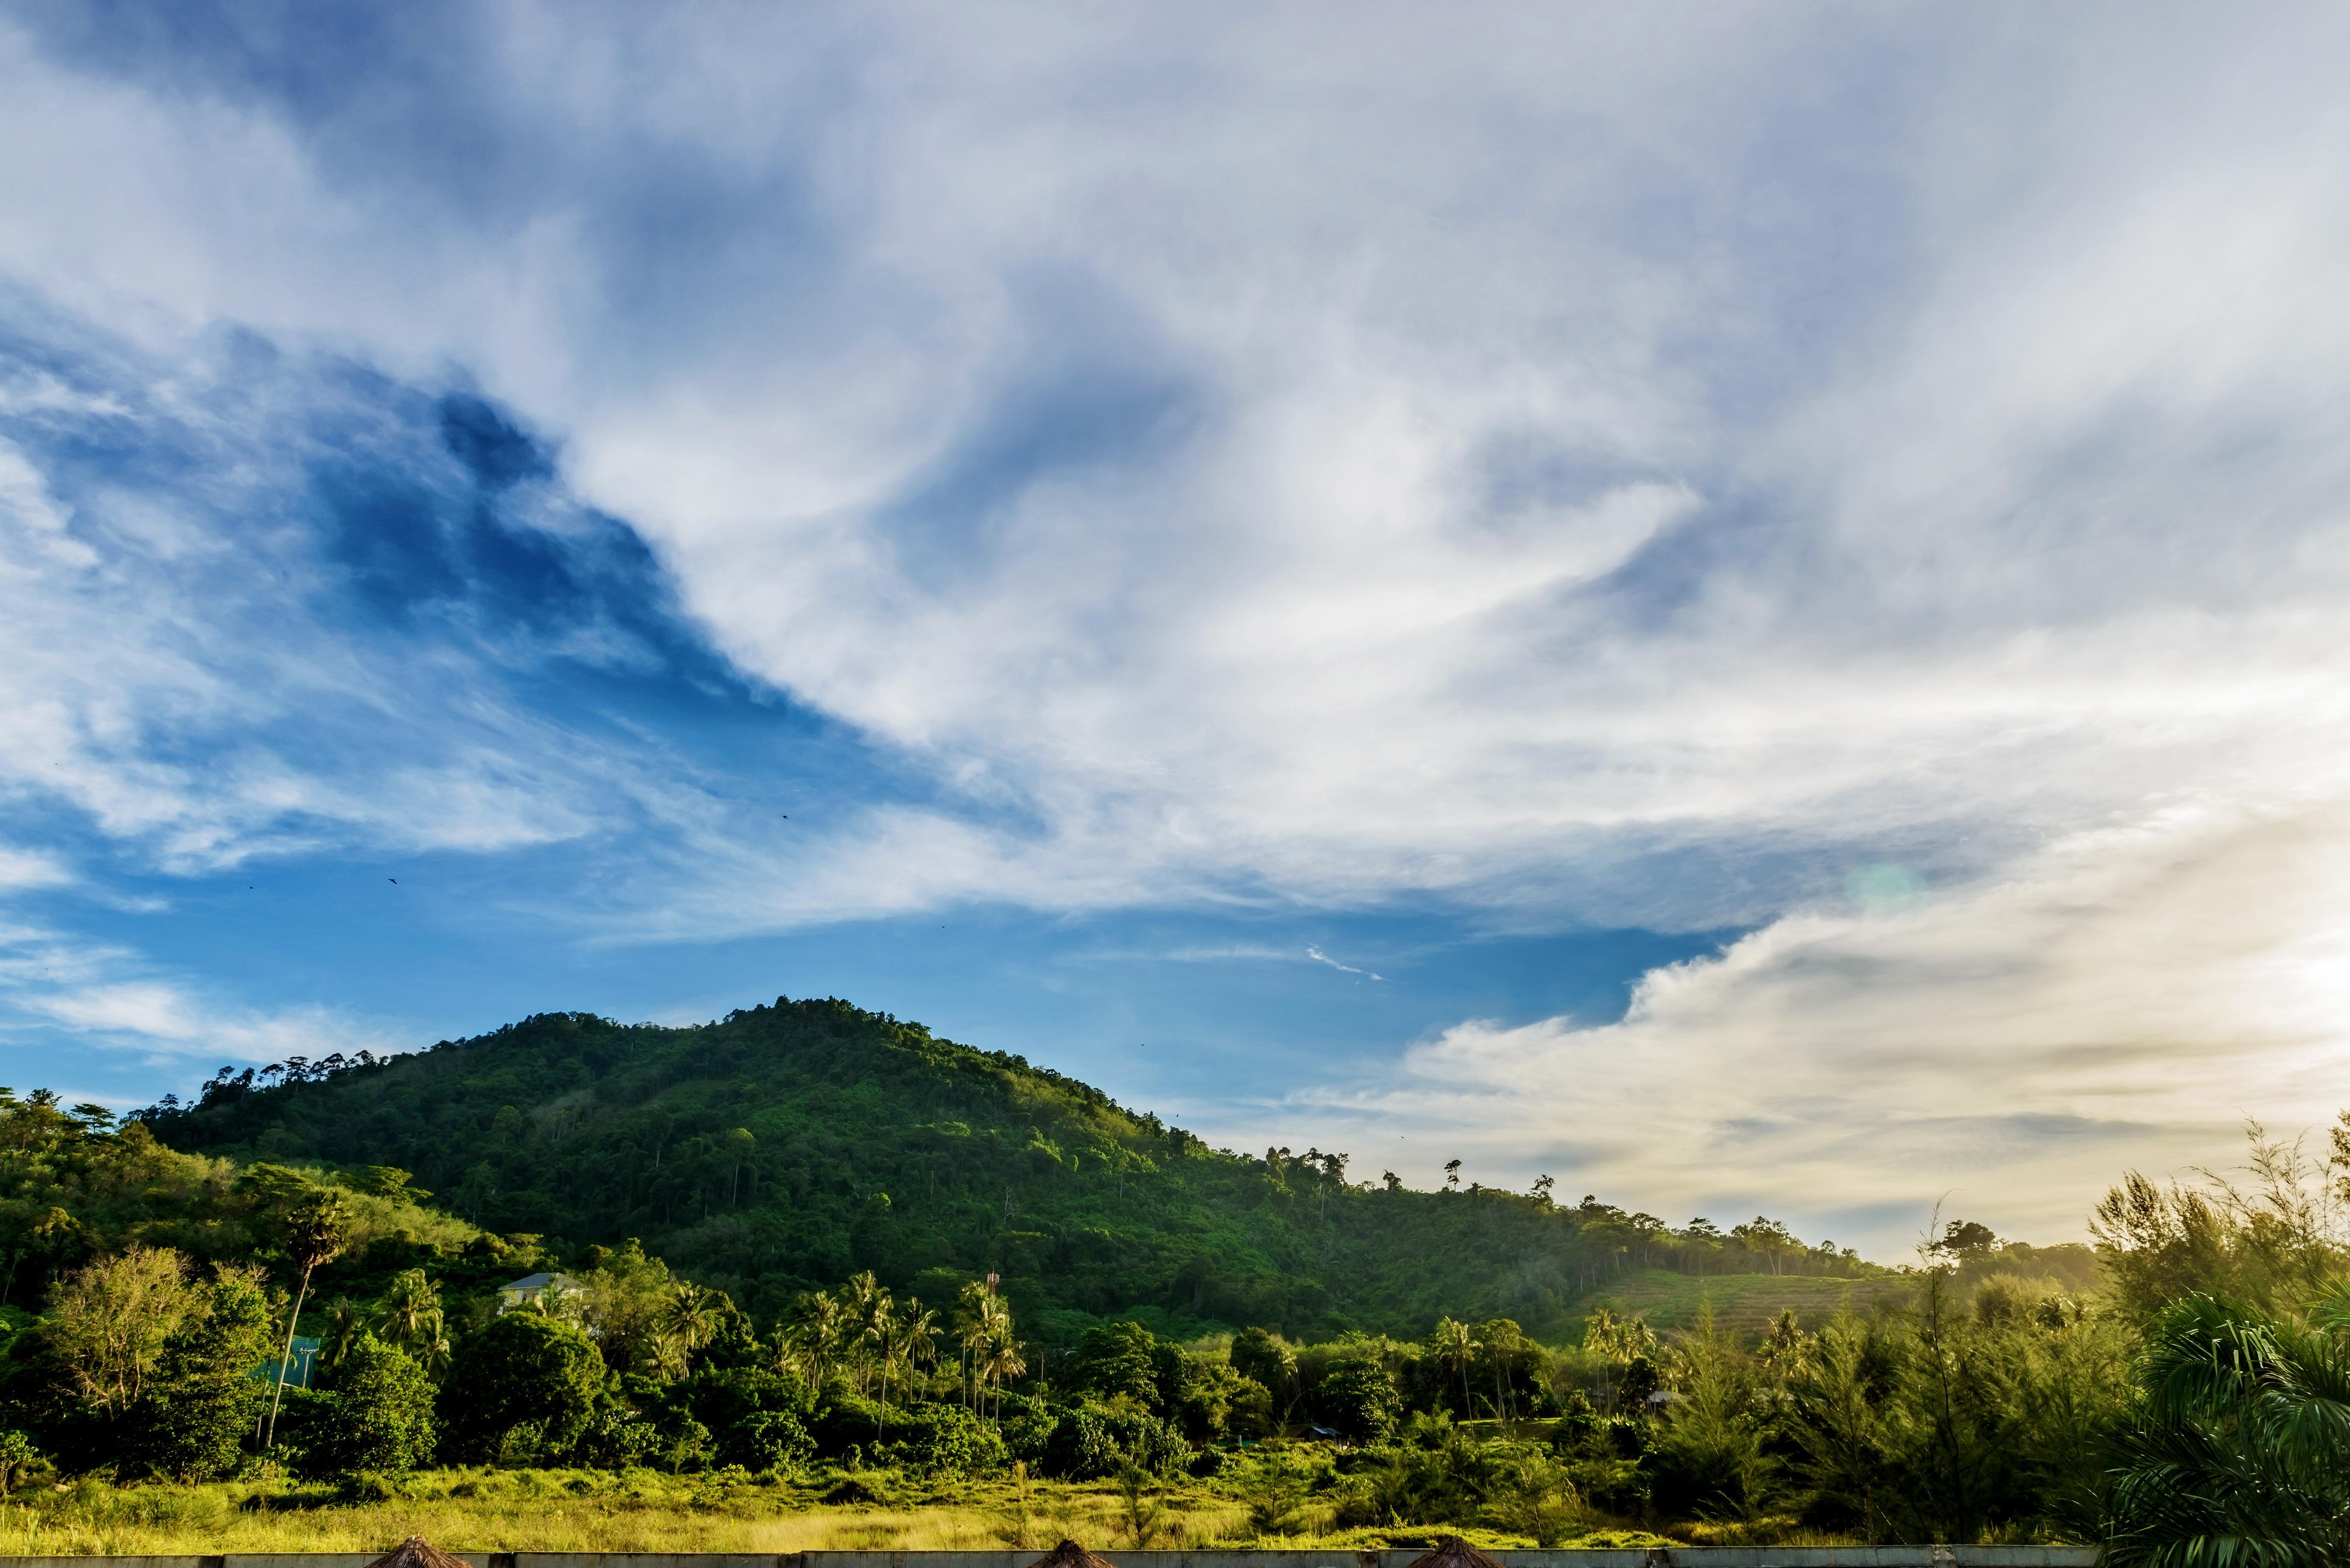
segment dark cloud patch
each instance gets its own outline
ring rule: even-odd
[[[551,454],[495,407],[480,397],[453,392],[440,398],[438,407],[442,437],[449,451],[469,468],[484,489],[502,490],[524,481],[553,478],[555,468]]]

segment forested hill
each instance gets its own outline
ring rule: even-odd
[[[892,1287],[942,1303],[975,1273],[1000,1272],[1031,1333],[1066,1343],[1099,1316],[1128,1316],[1176,1335],[1252,1324],[1316,1334],[1353,1328],[1418,1336],[1440,1315],[1513,1317],[1535,1333],[1565,1328],[1575,1300],[1629,1269],[1860,1275],[1882,1271],[1760,1220],[1725,1232],[1701,1221],[1680,1230],[1588,1199],[1577,1206],[1485,1188],[1425,1192],[1350,1170],[1336,1153],[1232,1155],[1015,1055],[974,1050],[841,1002],[780,1000],[701,1027],[627,1026],[585,1014],[543,1014],[480,1037],[390,1059],[329,1060],[218,1076],[192,1106],[167,1102],[143,1117],[173,1147],[248,1159],[402,1167],[463,1220],[494,1231],[540,1234],[556,1255],[631,1238],[766,1317],[797,1293],[868,1267]]]

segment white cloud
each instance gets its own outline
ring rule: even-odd
[[[1312,961],[1346,973],[1359,975],[1376,981],[1384,980],[1383,976],[1369,971],[1343,963],[1327,956],[1317,947],[1309,945],[1305,950],[1306,957]]]
[[[1288,1129],[1326,1119],[1342,1137],[1404,1125],[1423,1135],[1419,1159],[1470,1156],[1472,1177],[1513,1186],[1547,1168],[1571,1187],[1638,1203],[1677,1221],[1696,1211],[1727,1221],[1763,1210],[1898,1260],[1936,1201],[2005,1231],[2047,1241],[2082,1233],[2088,1207],[2126,1166],[2232,1165],[2246,1116],[2287,1131],[2322,1125],[2350,1102],[2341,1021],[2350,1011],[2350,813],[2332,803],[2293,813],[2189,805],[2067,838],[1989,878],[1886,906],[1793,913],[1710,958],[1652,971],[1620,1023],[1462,1023],[1416,1047],[1367,1087],[1306,1096],[1283,1108]]]
[[[1297,22],[1004,31],[916,7],[829,35],[674,31],[650,55],[557,12],[519,5],[487,27],[493,77],[444,88],[507,158],[486,192],[355,134],[421,109],[380,79],[353,81],[340,119],[306,126],[231,94],[158,94],[18,59],[23,123],[80,127],[74,143],[21,136],[10,265],[92,308],[133,300],[356,345],[399,365],[457,357],[567,434],[582,482],[655,536],[735,656],[1036,825],[1025,837],[937,826],[879,838],[971,871],[887,870],[938,897],[1008,875],[1020,896],[1077,905],[1223,881],[1343,901],[1408,886],[1679,925],[1767,917],[1788,897],[1781,874],[1733,886],[1759,845],[1792,853],[1926,836],[1971,869],[2158,790],[2230,788],[2337,746],[2341,656],[2323,624],[2349,583],[2331,375],[2350,346],[2332,285],[2350,250],[2321,13],[2151,39],[2119,10],[1994,39],[1756,11],[1695,30],[1641,20],[1492,16],[1465,28],[1399,9],[1337,36]],[[722,245],[663,247],[636,213],[664,181]],[[782,62],[849,84],[808,109],[748,88]]]
[[[175,1083],[189,1065],[213,1065],[223,1060],[259,1063],[300,1054],[315,1060],[332,1053],[370,1048],[382,1054],[414,1048],[414,1031],[393,1022],[356,1019],[341,1010],[319,1005],[255,1006],[223,999],[202,986],[162,973],[134,951],[117,944],[94,943],[50,928],[19,922],[0,927],[0,1040],[9,1054],[29,1058],[14,1071],[50,1075],[61,1064],[40,1044],[58,1032],[114,1049],[138,1051],[168,1063]]]
[[[1572,1061],[1616,1118],[1662,1103],[1732,1191],[1766,1166],[1820,1198],[1866,1170],[1949,1168],[2019,1116],[2199,1150],[2238,1109],[2220,1086],[2312,1110],[2308,1007],[2349,918],[2302,882],[2286,841],[2323,858],[2350,789],[2350,656],[2337,628],[2349,591],[2350,122],[2334,78],[2346,24],[2324,8],[2170,17],[2085,6],[1996,30],[1919,13],[1291,10],[1248,17],[1003,18],[956,7],[712,23],[515,4],[481,22],[480,75],[359,77],[323,109],[62,66],[0,30],[0,269],[159,345],[224,321],[416,369],[454,361],[563,434],[579,483],[646,531],[733,657],[931,769],[938,805],[840,809],[829,837],[791,847],[645,782],[617,791],[674,828],[677,859],[620,888],[630,929],[688,936],[993,898],[1056,908],[1250,895],[1361,904],[1432,890],[1503,919],[1772,924],[1721,963],[1659,978],[1618,1033],[1464,1026],[1427,1057],[1464,1072]],[[610,797],[567,788],[559,742],[500,712],[476,749],[383,781],[318,776],[261,756],[203,779],[133,740],[163,711],[231,733],[251,716],[232,654],[188,643],[177,582],[235,577],[153,517],[147,569],[69,557],[54,496],[23,462],[0,466],[10,602],[33,608],[0,657],[33,660],[0,730],[17,788],[47,768],[105,830],[202,865],[299,815],[397,839],[485,849],[581,833]],[[1862,918],[1787,913],[1890,861],[1946,890]],[[345,701],[390,701],[323,647],[305,677]],[[1814,1113],[1877,1118],[1827,1147]],[[1742,1118],[1728,1085],[1777,1108]],[[425,119],[465,135],[402,141]]]

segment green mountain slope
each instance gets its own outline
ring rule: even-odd
[[[974,1274],[1000,1272],[1030,1332],[1064,1344],[1097,1318],[1127,1315],[1174,1335],[1255,1324],[1315,1335],[1352,1328],[1417,1336],[1440,1315],[1514,1317],[1536,1334],[1563,1331],[1577,1299],[1636,1266],[1859,1276],[1882,1272],[1846,1254],[1803,1247],[1765,1221],[1727,1237],[1706,1226],[1676,1232],[1647,1216],[1485,1189],[1430,1193],[1349,1179],[1343,1156],[1228,1153],[1019,1057],[968,1048],[837,1001],[778,1002],[700,1027],[626,1026],[584,1014],[543,1014],[490,1034],[385,1061],[289,1064],[277,1084],[223,1074],[195,1106],[147,1112],[158,1137],[181,1149],[249,1158],[400,1166],[470,1223],[546,1237],[553,1252],[632,1238],[765,1318],[798,1293],[869,1267],[891,1286],[941,1303]]]

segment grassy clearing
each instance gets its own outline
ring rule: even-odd
[[[1031,1483],[1024,1496],[1011,1480],[909,1484],[900,1479],[834,1473],[803,1483],[671,1477],[652,1472],[450,1470],[409,1477],[396,1495],[367,1501],[256,1484],[116,1486],[87,1480],[67,1489],[29,1490],[0,1506],[0,1556],[379,1552],[414,1533],[455,1551],[579,1551],[766,1553],[812,1550],[956,1550],[1045,1547],[1066,1536],[1102,1550],[1135,1544],[1125,1500],[1113,1484]],[[1307,1548],[1429,1545],[1450,1528],[1330,1532],[1327,1511],[1307,1511],[1297,1533],[1259,1542],[1236,1500],[1194,1482],[1165,1488],[1154,1500],[1163,1511],[1150,1544],[1187,1548],[1270,1544]],[[1659,1544],[1645,1532],[1592,1532],[1579,1544]],[[1532,1545],[1517,1536],[1471,1529],[1464,1533],[1485,1546]]]
[[[1895,1275],[1864,1280],[1795,1275],[1735,1274],[1701,1277],[1652,1269],[1633,1272],[1577,1303],[1579,1312],[1604,1305],[1620,1314],[1639,1313],[1658,1331],[1692,1329],[1709,1303],[1719,1329],[1745,1337],[1761,1332],[1781,1311],[1793,1310],[1805,1327],[1814,1329],[1840,1312],[1866,1313],[1877,1307],[1904,1304],[1916,1286],[1913,1281]]]

